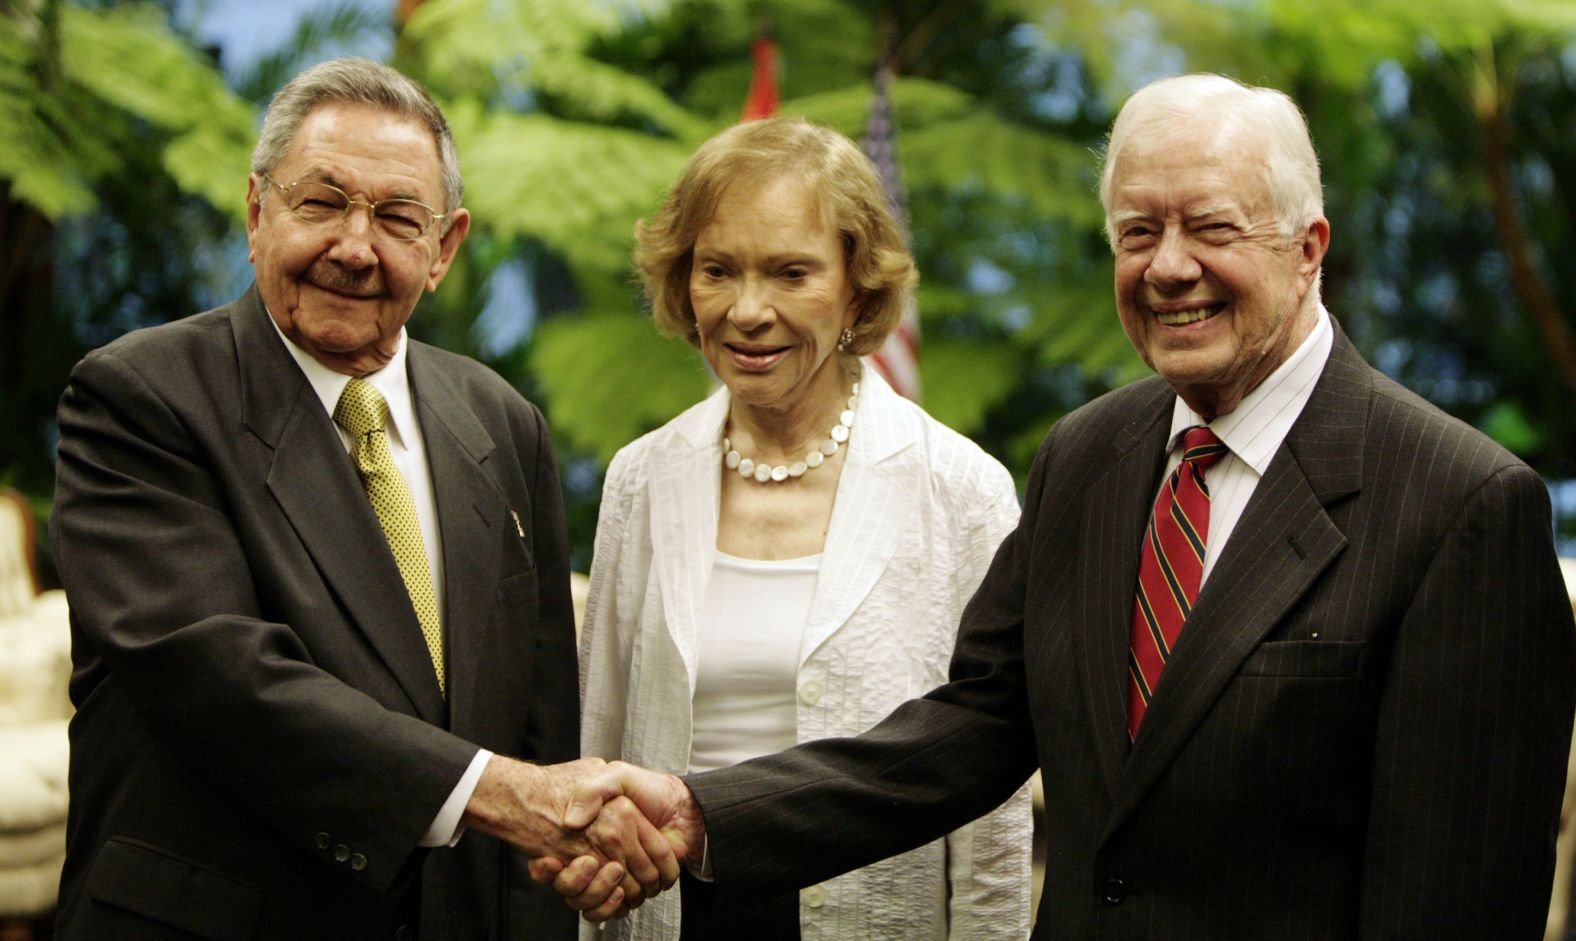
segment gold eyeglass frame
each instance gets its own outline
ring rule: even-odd
[[[309,184],[320,186],[339,194],[346,201],[343,212],[338,220],[323,220],[319,222],[301,219],[309,224],[322,224],[332,221],[340,224],[347,220],[352,209],[357,205],[365,206],[368,211],[369,226],[375,231],[393,240],[411,242],[420,240],[452,213],[438,213],[431,207],[417,200],[398,197],[370,202],[354,198],[338,187],[320,180],[300,179],[288,185],[279,184],[266,172],[259,176],[271,186],[280,190],[286,201],[285,207],[294,217],[301,218],[297,210],[289,205],[290,194],[298,185]],[[406,238],[391,233],[378,225],[377,207],[391,203],[403,203],[418,206],[427,211],[432,218],[416,235]]]

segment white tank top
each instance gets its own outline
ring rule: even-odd
[[[689,771],[708,771],[789,747],[796,743],[796,679],[800,650],[818,577],[821,555],[785,560],[757,560],[734,557],[718,551],[708,584],[701,620]]]

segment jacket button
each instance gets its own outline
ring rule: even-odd
[[[1104,904],[1111,906],[1120,905],[1126,899],[1127,887],[1123,879],[1113,877],[1105,880],[1102,887],[1102,900]]]
[[[350,868],[354,871],[360,872],[366,868],[367,864],[367,858],[362,853],[355,853],[350,856],[349,862]]]
[[[344,863],[350,858],[350,850],[345,844],[338,844],[333,849],[333,857],[336,862]]]
[[[394,933],[394,937],[395,941],[414,941],[415,937],[415,932],[411,927],[404,925],[400,925]]]
[[[808,907],[815,908],[819,908],[824,906],[826,902],[826,891],[824,887],[820,885],[816,885],[806,888],[802,893],[802,900]]]
[[[326,832],[318,832],[315,837],[315,844],[319,850],[327,850],[330,848],[332,841],[331,835]]]
[[[799,691],[799,696],[802,703],[808,706],[813,706],[819,703],[824,693],[824,685],[820,680],[810,679],[802,684]]]

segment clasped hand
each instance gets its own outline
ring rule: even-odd
[[[570,905],[593,922],[621,916],[677,882],[681,864],[700,852],[704,831],[700,815],[686,786],[675,776],[593,758],[545,767],[495,756],[489,762],[466,810],[466,825],[508,841],[523,852],[533,881],[552,885]]]

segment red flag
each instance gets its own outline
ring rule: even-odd
[[[741,122],[754,120],[774,115],[778,108],[779,100],[776,76],[776,49],[769,35],[763,34],[753,43],[754,70],[746,101],[741,114]]]

